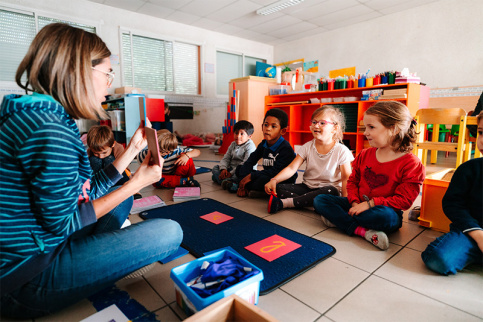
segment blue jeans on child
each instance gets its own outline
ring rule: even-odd
[[[429,244],[426,249],[421,255],[423,261],[428,268],[440,274],[446,275],[455,274],[471,264],[476,263],[483,265],[483,255],[476,242],[469,236],[456,228],[451,223],[449,232],[439,237]]]
[[[220,180],[219,177],[222,171],[222,170],[219,165],[215,165],[212,170],[212,180],[220,185],[223,180]],[[233,180],[237,184],[239,180],[237,178],[235,174],[233,174],[229,179]],[[231,172],[232,168],[231,168],[226,169]]]
[[[183,234],[179,224],[173,221],[164,219],[152,219],[135,224],[123,229],[119,229],[128,216],[134,199],[130,197],[104,216],[96,223],[86,227],[70,236],[64,248],[47,269],[30,281],[13,292],[2,297],[0,303],[3,315],[14,318],[29,318],[47,315],[73,304],[113,284],[118,280],[136,270],[168,256],[177,250],[181,242]]]
[[[402,225],[402,211],[385,206],[377,206],[363,212],[356,216],[351,216],[347,213],[351,207],[347,198],[328,194],[322,194],[314,198],[314,207],[316,212],[327,219],[350,236],[354,234],[355,229],[359,226],[369,229],[371,229],[388,233],[398,230]]]

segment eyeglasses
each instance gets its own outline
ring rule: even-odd
[[[111,86],[113,82],[115,77],[115,73],[111,71],[110,72],[106,72],[95,68],[96,67],[91,67],[92,69],[100,72],[105,74],[107,78],[107,86],[109,87]]]
[[[311,120],[311,126],[316,126],[317,124],[321,127],[325,126],[327,124],[331,124],[336,125],[336,123],[327,121],[325,120],[318,121],[314,120]]]

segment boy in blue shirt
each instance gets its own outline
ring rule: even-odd
[[[237,177],[241,179],[238,187],[237,194],[240,197],[257,197],[266,195],[264,187],[271,179],[292,162],[295,157],[295,153],[289,142],[285,140],[282,136],[286,133],[288,124],[288,116],[283,110],[275,108],[266,112],[262,126],[264,140],[258,146],[243,165],[237,167],[236,172]],[[297,172],[291,177],[282,183],[295,183],[297,176]],[[262,157],[263,170],[254,170],[254,167]]]

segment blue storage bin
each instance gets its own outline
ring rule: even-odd
[[[221,251],[213,253],[176,267],[171,270],[170,278],[174,281],[175,285],[176,300],[179,307],[188,315],[194,314],[213,303],[232,294],[236,294],[248,302],[256,305],[258,303],[260,283],[263,278],[263,271],[239,255],[227,250],[221,250]],[[250,267],[254,270],[258,270],[260,272],[230,287],[205,298],[201,297],[187,285],[187,282],[200,275],[201,264],[205,261],[211,261],[215,262],[221,260],[228,255],[237,259],[246,267]]]

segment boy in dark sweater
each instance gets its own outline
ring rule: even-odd
[[[282,136],[286,133],[288,124],[288,116],[283,110],[275,108],[267,111],[264,118],[264,122],[262,128],[264,139],[258,146],[256,150],[252,153],[243,165],[237,167],[236,172],[236,177],[241,178],[237,192],[238,197],[246,197],[244,196],[255,197],[265,195],[264,188],[265,184],[292,162],[295,157],[294,151],[289,143]],[[254,167],[261,157],[263,161],[263,170],[254,170]],[[297,172],[292,177],[282,183],[295,183],[297,176]]]
[[[455,274],[471,264],[483,265],[483,202],[482,198],[483,192],[483,158],[479,157],[463,163],[456,169],[442,201],[443,211],[451,222],[449,232],[441,236],[431,243],[421,255],[424,262],[428,268],[440,274],[446,275]],[[477,117],[477,147],[483,154],[483,111]]]

